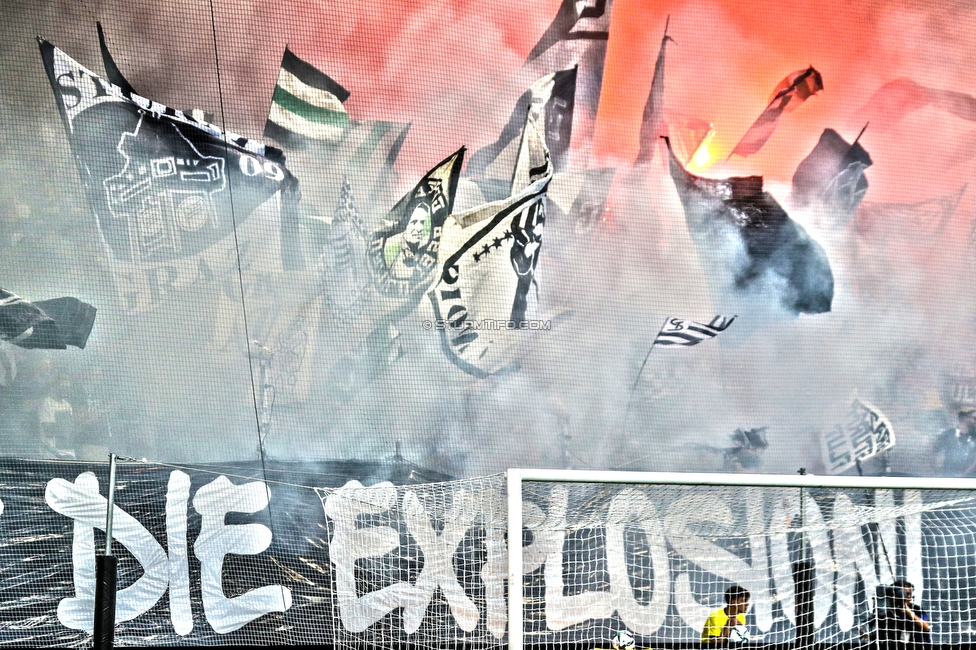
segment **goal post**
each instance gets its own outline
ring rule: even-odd
[[[786,494],[799,498],[799,522],[788,520],[797,510],[785,513],[791,529],[787,531],[779,521],[761,531],[743,525],[728,538],[746,539],[747,553],[757,554],[754,547],[762,547],[763,561],[742,562],[750,571],[751,584],[760,585],[764,625],[768,631],[772,620],[797,625],[800,613],[786,609],[794,606],[792,586],[796,550],[811,554],[808,568],[817,565],[817,577],[811,577],[811,619],[819,626],[832,625],[843,633],[821,633],[821,638],[840,645],[844,639],[856,638],[858,624],[867,626],[867,611],[876,626],[883,591],[898,579],[909,577],[921,581],[923,561],[930,561],[938,575],[927,581],[954,580],[951,598],[959,598],[963,587],[976,595],[976,566],[969,568],[965,555],[976,549],[976,479],[939,478],[689,473],[525,469],[513,468],[506,472],[507,510],[508,650],[523,650],[526,646],[526,594],[525,549],[522,542],[526,525],[527,486],[538,483],[604,485],[639,504],[645,503],[636,491],[623,495],[626,486],[642,486],[648,489],[685,491],[718,490],[734,499],[766,489],[765,495]],[[972,625],[963,621],[970,604],[967,590],[965,601],[953,602],[942,613],[946,630],[960,628],[960,633],[945,631],[941,639],[960,644],[976,640],[965,636]],[[942,535],[954,542],[961,529],[967,529],[965,546],[947,552],[952,557],[931,559],[930,541]],[[676,553],[675,547],[700,545],[701,540],[693,537],[694,544],[674,540],[679,531],[662,529],[661,539],[666,565]],[[667,592],[663,608],[672,617],[678,597]],[[823,519],[813,494],[822,502],[830,499],[829,519]],[[594,614],[593,618],[617,616],[612,604]],[[682,601],[688,609],[688,570],[683,575]],[[771,558],[775,549],[780,549],[778,566],[765,558],[767,547]],[[926,557],[922,558],[924,513],[930,525],[925,531]],[[720,542],[710,539],[717,556],[723,553]],[[691,505],[705,503],[699,495],[685,501]],[[760,517],[768,517],[767,506],[759,505]],[[626,571],[622,580],[616,581],[631,589]],[[686,622],[683,639],[688,642],[690,631]],[[612,603],[617,596],[610,592],[604,600]],[[706,568],[715,559],[703,556]],[[694,564],[694,558],[680,561]]]

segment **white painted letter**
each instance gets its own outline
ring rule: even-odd
[[[201,531],[194,545],[194,553],[201,563],[201,581],[204,609],[207,620],[217,633],[229,633],[268,613],[285,611],[291,606],[291,591],[282,585],[269,585],[255,589],[235,598],[225,598],[222,585],[222,571],[224,556],[229,553],[238,554],[258,554],[267,549],[272,539],[272,531],[262,524],[225,525],[224,520],[227,512],[256,513],[268,506],[269,500],[268,487],[262,482],[251,482],[236,487],[223,475],[198,490],[193,500],[194,508],[202,515]]]

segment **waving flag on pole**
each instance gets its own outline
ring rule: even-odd
[[[717,314],[708,325],[680,318],[668,317],[647,352],[631,388],[627,409],[628,417],[636,389],[651,354],[656,346],[693,346],[706,340],[713,338],[730,326],[737,316],[728,317]]]
[[[554,172],[544,137],[544,115],[530,110],[526,118],[508,198],[484,204],[456,214],[445,224],[444,248],[446,257],[441,265],[439,278],[428,293],[439,327],[444,351],[448,358],[463,371],[479,378],[518,367],[526,330],[544,327],[537,319],[540,292],[536,274],[541,251],[546,216],[545,197]]]
[[[729,327],[737,316],[728,317],[717,315],[708,324],[704,324],[680,318],[668,318],[652,345],[671,346],[692,346],[714,337]]]
[[[646,164],[652,161],[659,139],[663,114],[664,80],[666,46],[669,41],[674,41],[667,33],[669,18],[662,39],[653,77],[651,89],[644,109],[640,134],[640,147],[636,164]]]
[[[855,114],[854,119],[864,121],[870,119],[882,133],[889,130],[911,113],[929,105],[961,119],[972,122],[976,121],[976,97],[958,91],[938,89],[921,85],[909,78],[902,77],[882,85]]]
[[[820,73],[811,66],[804,70],[795,71],[782,80],[774,90],[768,105],[742,138],[730,155],[748,156],[759,151],[773,133],[782,114],[791,112],[807,99],[824,88]]]
[[[63,124],[103,238],[126,311],[142,311],[173,298],[195,282],[233,272],[235,237],[245,236],[255,244],[253,252],[270,270],[302,270],[305,264],[298,237],[298,181],[285,166],[281,151],[235,134],[127,90],[89,71],[52,44],[39,38],[41,54]]]
[[[875,406],[855,397],[845,421],[821,437],[824,464],[829,474],[837,474],[857,465],[862,460],[866,460],[895,446],[895,437],[891,423],[885,415]]]
[[[574,138],[581,142],[588,142],[592,134],[593,122],[597,113],[601,92],[612,8],[612,0],[562,0],[553,21],[529,54],[521,71],[516,77],[517,87],[523,88],[544,75],[578,66],[579,70],[576,89],[576,108],[582,110],[586,118],[578,121]],[[558,155],[554,155],[553,161],[559,171]]]
[[[372,281],[361,290],[362,307],[357,307],[358,315],[348,323],[335,319],[333,326],[336,337],[335,347],[345,349],[330,371],[330,381],[347,396],[352,396],[383,372],[402,355],[397,323],[415,310],[434,279],[439,263],[444,225],[452,212],[465,151],[462,147],[428,172],[390,211],[383,225],[371,234],[366,243],[366,262]]]
[[[792,193],[793,203],[798,206],[819,205],[837,214],[840,222],[845,225],[860,204],[868,188],[868,181],[863,171],[874,163],[867,151],[856,140],[850,144],[834,130],[829,128],[824,130],[815,148],[797,167],[792,180]]]
[[[744,297],[761,293],[784,310],[795,315],[802,313],[818,314],[830,311],[834,292],[834,280],[826,252],[799,223],[792,219],[770,193],[763,190],[762,176],[732,177],[722,179],[706,178],[691,174],[678,161],[666,138],[670,161],[670,172],[684,210],[689,233],[700,255],[713,289],[724,296]]]
[[[572,126],[577,76],[577,67],[546,75],[537,80],[518,100],[508,122],[495,142],[479,150],[472,155],[466,170],[468,176],[493,176],[492,171],[496,168],[503,169],[506,176],[510,173],[518,153],[520,144],[519,136],[524,126],[527,112],[531,109],[542,117],[540,125],[544,128],[546,141],[555,172],[564,171],[567,165]]]
[[[335,142],[341,140],[350,119],[343,105],[351,93],[327,75],[298,57],[286,47],[283,57],[264,133],[265,137],[270,137],[280,142],[300,146],[302,140],[307,139]]]
[[[7,341],[23,348],[64,349],[69,345],[84,349],[95,320],[96,308],[75,298],[69,297],[59,298],[32,303],[0,287],[0,341]]]
[[[384,213],[393,201],[397,189],[398,179],[394,166],[412,124],[375,120],[353,120],[343,105],[351,93],[326,74],[300,58],[286,47],[265,128],[264,135],[280,143],[289,153],[289,160],[300,177],[315,177],[321,180],[312,186],[304,199],[306,205],[319,214],[327,214],[342,197],[342,186],[346,178],[357,196],[366,201],[365,210],[369,212],[381,208]]]

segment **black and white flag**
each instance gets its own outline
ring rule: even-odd
[[[572,129],[577,73],[577,67],[545,75],[535,82],[518,100],[508,122],[495,142],[482,148],[472,155],[466,170],[466,175],[509,179],[519,150],[521,133],[529,110],[533,111],[536,123],[544,127],[546,144],[549,150],[555,172],[564,171],[568,163],[568,154]]]
[[[35,302],[30,302],[11,292],[0,287],[0,340],[9,342],[22,348],[35,349],[64,349],[69,345],[84,349],[95,320],[96,308],[75,298],[67,297]]]
[[[455,214],[445,226],[443,246],[446,256],[437,282],[428,294],[432,304],[443,347],[449,359],[467,373],[481,377],[517,367],[519,346],[526,330],[547,328],[537,319],[538,289],[535,276],[540,256],[545,216],[545,197],[553,172],[539,117],[530,110],[525,123],[509,197]]]
[[[332,341],[332,351],[339,350],[338,359],[331,359],[330,383],[347,396],[354,395],[382,373],[403,354],[399,341],[398,321],[416,310],[435,276],[442,248],[442,237],[445,221],[452,212],[465,151],[462,147],[430,170],[390,211],[384,224],[370,235],[366,243],[366,259],[372,281],[362,291],[362,304],[356,308],[357,316],[352,323],[340,323],[337,318],[324,333]]]
[[[692,346],[709,339],[713,338],[730,326],[736,316],[729,317],[718,315],[707,324],[678,318],[668,318],[664,325],[655,339],[652,346]]]
[[[860,461],[865,460],[891,448],[895,445],[894,433],[890,422],[878,408],[856,397],[844,422],[821,437],[824,463],[829,473],[835,474],[855,466]]]
[[[576,123],[580,142],[587,142],[591,134],[600,99],[612,8],[612,0],[563,0],[552,22],[529,54],[522,70],[515,80],[522,88],[543,75],[578,66],[575,106],[582,110],[586,118]]]
[[[792,178],[792,199],[794,204],[801,207],[812,205],[836,214],[833,222],[840,226],[845,226],[860,204],[868,188],[868,181],[864,173],[866,168],[872,165],[872,159],[866,150],[856,141],[852,144],[847,142],[834,129],[825,129],[814,149],[798,166]]]
[[[834,279],[826,252],[801,224],[791,218],[771,194],[763,189],[763,176],[708,178],[694,175],[687,171],[674,154],[669,139],[665,138],[668,151],[670,173],[685,213],[685,221],[716,296],[722,301],[731,300],[737,304],[757,298],[779,310],[794,316],[802,313],[817,314],[830,311],[834,292]]]
[[[255,240],[267,248],[264,256],[276,270],[293,270],[305,267],[298,237],[298,182],[286,167],[280,152],[119,87],[86,69],[50,43],[39,39],[42,57],[60,113],[104,241],[109,251],[125,309],[139,311],[171,297],[202,277],[220,276],[231,252],[218,244],[234,247],[231,234],[237,227],[239,236],[255,229]],[[260,223],[246,223],[261,213]]]
[[[372,274],[374,289],[382,296],[395,299],[402,299],[427,287],[437,266],[444,222],[453,210],[453,203],[464,153],[462,148],[444,160],[426,174],[422,180],[395,205],[388,215],[385,223],[371,235],[367,250],[367,256]]]

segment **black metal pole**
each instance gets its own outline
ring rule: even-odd
[[[114,636],[116,601],[117,569],[117,557],[110,555],[96,556],[95,611],[93,637],[93,647],[97,650],[111,650],[114,646]]]
[[[795,590],[795,639],[794,646],[795,650],[809,650],[813,648],[815,643],[814,612],[814,562],[808,559],[805,508],[805,495],[802,486],[800,492],[800,560],[793,564],[792,568]],[[798,472],[801,476],[806,474],[806,468],[801,468]]]
[[[796,636],[794,646],[795,650],[809,650],[813,648],[815,643],[814,616],[814,569],[813,562],[805,559],[793,564],[793,576],[795,588],[795,596]]]
[[[95,608],[93,626],[93,647],[97,650],[111,650],[114,646],[114,636],[117,586],[117,559],[112,553],[112,535],[116,469],[116,454],[110,454],[109,481],[109,490],[107,502],[106,527],[106,543],[104,556],[96,556]]]

